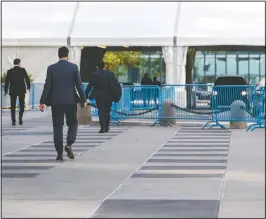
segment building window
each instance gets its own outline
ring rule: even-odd
[[[248,52],[222,51],[213,52],[207,51],[197,51],[194,65],[193,78],[193,83],[214,83],[216,78],[220,76],[229,75],[227,76],[241,75],[246,79],[248,83],[254,85],[260,81],[261,79],[265,77],[265,53],[252,52]]]
[[[226,54],[226,75],[232,76],[233,75],[237,75],[237,61],[236,54],[228,53],[230,54]]]
[[[222,76],[226,75],[226,52],[217,52],[216,55],[216,77]]]
[[[236,57],[237,71],[237,75],[239,75],[243,76],[246,80],[248,83],[249,81],[249,54],[244,54],[238,53]]]
[[[216,76],[215,67],[215,54],[213,53],[208,53],[210,54],[205,54],[205,57],[204,61],[205,59],[204,68],[204,83],[211,83],[215,80]]]
[[[193,74],[193,83],[204,83],[204,55],[200,52],[196,52],[196,56],[194,65]]]

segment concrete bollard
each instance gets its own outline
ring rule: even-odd
[[[78,124],[81,125],[87,125],[92,123],[92,117],[91,110],[91,106],[88,106],[87,104],[86,108],[81,108],[79,104],[77,106],[77,112]]]
[[[163,102],[162,107],[162,115],[163,119],[165,117],[167,118],[161,120],[164,121],[168,122],[172,125],[176,125],[176,109],[170,105],[174,104],[173,103],[172,101],[168,100],[167,100]]]
[[[232,129],[246,129],[247,127],[247,122],[245,121],[246,115],[246,113],[244,109],[241,108],[246,108],[246,104],[242,101],[241,100],[237,100],[233,102],[230,107],[231,112],[231,116],[230,127]],[[237,120],[239,121],[234,121]]]

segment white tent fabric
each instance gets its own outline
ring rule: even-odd
[[[186,63],[186,59],[188,47],[183,47],[179,46],[181,47],[177,47],[177,60],[176,64],[177,66],[173,68],[178,70],[177,71],[176,78],[177,76],[176,83],[179,84],[185,84],[186,82],[186,68],[185,70]]]
[[[71,37],[71,45],[76,46],[94,46],[98,45],[115,46],[121,46],[125,45],[132,46],[169,46],[173,45],[173,37],[177,37],[177,46],[214,45],[257,45],[261,46],[265,45],[265,2],[82,2],[78,3],[74,2],[3,2],[2,5],[2,30],[3,35],[2,37],[4,46],[59,46],[67,44],[67,38]]]
[[[70,60],[77,64],[80,62],[81,46],[162,46],[167,70],[167,84],[185,83],[185,59],[187,46],[214,45],[248,45],[265,46],[265,2],[259,2],[2,2],[2,44],[3,48],[2,61],[2,73],[12,67],[13,59],[17,57],[21,58],[23,66],[32,74],[36,82],[44,82],[47,66],[57,61],[57,50],[59,46],[68,45],[70,49]]]
[[[177,43],[179,45],[187,45],[191,46],[202,45],[252,45],[265,46],[265,2],[182,2],[180,5],[180,14],[179,16],[177,32],[175,33],[178,38]]]
[[[79,66],[81,61],[81,48],[77,46],[73,47],[71,47],[69,51],[69,61]]]
[[[7,71],[7,70],[13,67],[13,62],[15,58],[20,58],[22,67],[23,67],[27,70],[28,74],[32,75],[32,77],[36,83],[45,81],[47,67],[52,64],[58,61],[58,48],[56,47],[3,47],[2,50],[2,73],[8,72]]]
[[[166,66],[166,83],[169,84],[175,84],[173,69],[174,69],[173,60],[173,47],[169,46],[167,47],[163,47],[162,50],[163,56]]]
[[[13,62],[16,57],[17,59],[17,47],[3,47],[2,50],[2,74],[8,72],[6,71],[14,66]]]
[[[2,2],[2,42],[3,46],[7,45],[12,46],[61,46],[67,44],[67,38],[71,22],[76,4],[75,2]]]
[[[44,82],[46,77],[46,71],[48,66],[58,61],[58,48],[56,47],[18,47],[17,58],[18,56],[21,60],[21,64],[23,68],[24,66],[28,73],[32,75],[32,77],[36,83],[40,82]]]
[[[72,45],[86,46],[101,45],[115,46],[124,45],[136,46],[143,45],[156,46],[169,45],[173,45],[173,35],[176,16],[177,3],[173,2],[164,3],[160,2],[149,3],[145,2],[85,2],[80,3],[73,31],[71,35],[72,41]]]

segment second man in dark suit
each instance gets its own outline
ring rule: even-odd
[[[92,87],[94,88],[93,92],[96,100],[96,104],[98,109],[99,118],[100,126],[101,127],[99,133],[104,133],[109,131],[110,119],[110,114],[112,103],[111,91],[112,81],[114,81],[115,76],[114,73],[105,69],[105,64],[106,63],[102,62],[96,67],[98,68],[97,72],[92,74],[87,88],[86,91],[86,95],[87,97]]]
[[[65,149],[69,158],[74,160],[74,155],[72,150],[72,146],[76,139],[78,126],[77,115],[77,103],[80,103],[84,108],[86,101],[85,94],[82,87],[82,83],[79,71],[78,66],[68,61],[68,57],[69,51],[67,47],[61,47],[58,51],[58,55],[60,60],[56,63],[48,67],[46,79],[43,92],[40,101],[40,110],[43,111],[44,109],[44,104],[52,107],[52,115],[54,134],[54,142],[57,153],[58,153],[57,160],[63,160],[63,134],[64,116],[66,116],[66,122],[68,127],[67,138]],[[78,91],[79,96],[77,95],[76,91]]]
[[[25,99],[26,87],[27,84],[27,89],[30,90],[30,81],[27,73],[25,69],[20,67],[21,65],[21,60],[19,59],[15,59],[14,62],[14,67],[11,69],[7,71],[7,75],[5,81],[5,95],[9,92],[11,103],[11,113],[12,125],[16,125],[16,112],[15,114],[16,109],[16,105],[17,97],[19,98],[19,108],[20,106],[19,115],[19,124],[22,125],[23,123],[23,116],[25,104]],[[25,84],[26,81],[26,85]]]

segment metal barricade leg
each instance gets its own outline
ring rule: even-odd
[[[117,104],[113,104],[114,107],[114,109],[112,109],[113,107],[111,109],[111,113],[110,111],[111,115],[110,124],[114,123],[115,124],[119,126],[120,126],[120,122],[116,115],[117,108]]]
[[[32,86],[32,110],[34,110],[34,105],[35,91],[35,85],[34,84],[30,85]]]
[[[213,111],[215,119],[214,121],[210,121],[209,124],[210,122],[214,122],[216,123],[212,125],[208,128],[211,129],[214,127],[220,127],[222,129],[226,129],[223,125],[219,123],[218,118],[218,114],[217,103],[216,94],[214,94],[213,100],[213,104],[212,108],[213,106]]]

